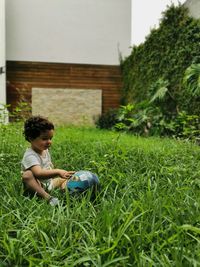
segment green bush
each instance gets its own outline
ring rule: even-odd
[[[178,114],[176,118],[172,123],[174,124],[174,133],[176,136],[185,138],[190,139],[194,139],[196,138],[199,142],[200,132],[200,116],[196,115],[189,115],[184,111],[183,111],[179,113]]]
[[[97,121],[96,124],[97,127],[103,129],[112,129],[115,124],[116,124],[117,120],[117,116],[118,110],[116,109],[109,109],[109,110],[100,116]]]
[[[123,89],[122,104],[126,104],[136,102],[140,102],[146,99],[153,84],[160,79],[168,81],[168,91],[170,96],[163,105],[169,113],[177,112],[177,109],[185,111],[190,114],[195,111],[195,114],[199,114],[200,110],[199,99],[189,97],[188,91],[184,89],[183,83],[183,79],[186,69],[192,64],[196,64],[200,63],[199,54],[200,56],[200,21],[189,17],[187,8],[180,5],[176,7],[173,5],[164,12],[158,29],[152,29],[151,33],[146,38],[145,43],[133,47],[130,55],[121,62],[123,77]]]
[[[110,129],[114,129],[118,131],[122,131],[132,133],[136,135],[151,136],[155,135],[160,136],[174,136],[172,137],[187,139],[195,141],[199,144],[200,128],[200,115],[191,115],[184,111],[178,112],[177,114],[169,116],[164,115],[164,113],[160,105],[163,102],[157,97],[163,94],[159,95],[157,91],[150,101],[146,101],[136,104],[130,104],[120,107],[115,115],[115,120],[112,120],[112,124],[106,123],[107,116],[104,117],[104,124],[99,125],[100,128],[108,129],[108,124]]]
[[[116,129],[144,135],[156,135],[165,136],[165,135],[198,140],[200,133],[199,127],[200,105],[199,106],[200,95],[200,20],[194,19],[188,15],[188,9],[184,6],[179,5],[178,7],[171,5],[164,13],[158,29],[153,29],[147,37],[144,43],[133,47],[131,55],[121,61],[124,88],[123,86],[122,105],[118,111]],[[130,106],[133,109],[129,110]]]

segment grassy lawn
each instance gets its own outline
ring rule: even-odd
[[[40,266],[44,267],[71,266],[111,266],[115,267],[140,266],[200,266],[200,147],[186,142],[169,139],[149,138],[141,138],[128,135],[87,128],[57,128],[55,134],[51,151],[53,162],[56,167],[71,170],[90,170],[98,174],[101,184],[101,190],[95,202],[90,202],[90,193],[80,196],[71,196],[55,191],[62,204],[57,208],[51,207],[45,202],[35,198],[31,199],[23,197],[20,176],[20,161],[27,145],[22,134],[22,125],[0,126],[0,251],[0,266]]]

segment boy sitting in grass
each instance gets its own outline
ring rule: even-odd
[[[51,161],[51,157],[48,149],[51,146],[54,133],[54,126],[52,122],[45,118],[40,116],[32,116],[25,122],[24,127],[24,133],[25,139],[32,145],[25,152],[21,163],[22,169],[22,180],[24,185],[25,193],[31,194],[35,194],[47,200],[49,204],[53,206],[58,205],[59,201],[58,199],[50,195],[49,193],[52,189],[57,188],[65,189],[67,181],[74,172],[75,171],[68,171],[61,169],[54,169]]]

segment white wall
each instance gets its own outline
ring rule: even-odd
[[[55,62],[74,63],[104,64],[115,65],[119,65],[119,51],[123,56],[130,55],[131,35],[131,0],[36,0],[6,0],[6,51],[7,49],[6,58],[9,60]]]
[[[5,71],[5,0],[0,0],[0,68],[2,68],[3,67]],[[3,74],[0,73],[0,104],[4,104],[6,103],[5,86],[5,73]]]
[[[0,69],[1,67],[0,74],[0,123],[7,123],[8,121],[8,113],[6,107],[5,109],[6,99],[6,77],[5,70],[6,72],[5,65],[5,0],[0,0]]]
[[[185,4],[185,6],[189,8],[189,14],[193,17],[197,19],[199,19],[200,17],[200,1],[198,0],[187,0]]]

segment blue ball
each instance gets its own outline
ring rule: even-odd
[[[77,192],[83,192],[90,188],[94,188],[99,186],[99,179],[97,175],[89,171],[84,170],[80,170],[80,171],[75,172],[71,178],[69,180],[67,184],[67,187],[70,192],[70,193]]]

